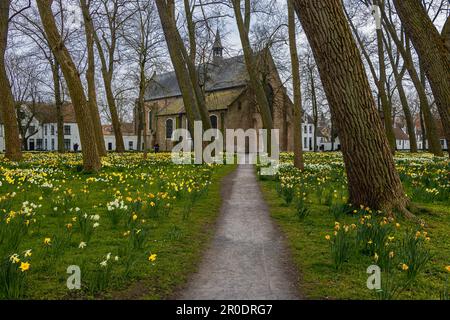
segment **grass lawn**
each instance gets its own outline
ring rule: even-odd
[[[308,154],[306,163],[310,162],[304,174],[305,178],[294,183],[293,178],[303,173],[292,173],[292,169],[285,169],[275,180],[261,180],[262,190],[271,211],[272,217],[285,233],[291,250],[294,262],[301,276],[300,289],[308,299],[380,299],[381,297],[367,288],[367,281],[369,276],[366,272],[368,267],[377,263],[374,254],[353,248],[339,270],[336,269],[331,249],[331,242],[325,238],[329,234],[334,242],[333,234],[338,220],[340,228],[354,224],[356,230],[361,229],[361,218],[369,213],[364,209],[337,216],[329,208],[334,205],[328,196],[334,192],[340,195],[345,184],[340,172],[339,156],[324,156]],[[413,169],[408,168],[415,165],[413,159],[408,162],[398,161],[399,170],[403,176],[405,172],[428,171],[429,175],[424,174],[420,179],[413,174],[413,183],[404,177],[404,181],[408,194],[413,195],[413,199],[429,200],[415,203],[421,210],[416,214],[427,223],[424,228],[416,224],[401,219],[390,222],[386,226],[399,223],[398,227],[393,227],[392,241],[389,245],[393,253],[391,277],[388,277],[383,271],[381,281],[387,283],[384,291],[394,291],[397,284],[402,287],[391,299],[440,299],[445,290],[445,285],[450,273],[444,268],[450,265],[450,206],[444,198],[429,198],[419,194],[415,188],[422,188],[423,180],[436,181],[440,179],[429,179],[437,170],[431,170],[428,163]],[[414,232],[419,229],[421,233],[419,240],[425,237],[430,241],[423,241],[423,248],[431,254],[431,258],[420,271],[416,279],[407,283],[407,272],[401,266],[405,261],[400,248],[407,234]],[[296,185],[295,192],[305,196],[305,207],[310,211],[306,217],[299,217],[295,197],[290,204],[285,189],[279,185],[289,186]],[[441,193],[449,190],[448,179],[440,184],[434,185]],[[444,161],[436,166],[442,168],[443,179],[448,173],[448,161]],[[350,227],[348,234],[355,233],[350,237],[352,246],[356,238],[357,231],[352,231]],[[375,212],[370,220],[375,225]],[[329,167],[318,167],[320,163]],[[382,253],[376,252],[381,258]],[[290,163],[290,158],[285,161]],[[365,219],[367,225],[369,220]],[[345,191],[343,197],[345,201]]]
[[[143,160],[141,154],[111,155],[103,161],[104,168],[100,174],[88,175],[78,172],[80,165],[79,155],[27,154],[27,160],[19,165],[0,161],[0,252],[2,260],[1,280],[4,284],[0,285],[0,298],[14,298],[14,291],[19,298],[36,299],[115,299],[162,299],[170,297],[196,268],[213,230],[213,225],[221,207],[220,180],[233,170],[235,166],[178,166],[171,163],[169,154],[150,155],[149,159]],[[67,268],[72,265],[79,266],[81,270],[81,290],[68,290],[66,283],[68,277]],[[22,263],[30,263],[29,269],[21,272]]]

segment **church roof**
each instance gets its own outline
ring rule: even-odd
[[[206,93],[205,100],[206,98],[206,104],[209,111],[225,110],[235,101],[239,98],[239,96],[247,89],[241,88],[232,88],[234,89],[215,91]],[[183,100],[181,97],[179,97],[158,112],[158,116],[177,115],[185,112]]]
[[[135,124],[133,123],[121,123],[121,127],[122,135],[125,136],[133,136],[136,134],[135,131]],[[106,125],[102,125],[102,129],[103,135],[108,136],[114,136],[114,130],[112,125],[110,124]]]
[[[396,139],[397,140],[409,140],[409,137],[401,128],[395,127],[393,129]]]
[[[198,70],[206,69],[205,91],[208,92],[233,88],[247,85],[248,75],[243,56],[237,56],[228,59],[224,59],[218,64],[209,63],[198,66]],[[157,100],[172,97],[181,96],[181,93],[175,72],[170,72],[154,76],[146,90],[145,99],[147,101]]]
[[[43,103],[38,103],[24,102],[20,105],[27,108],[29,113],[34,116],[35,119],[44,124],[53,123],[57,123],[57,119],[56,108],[55,104]],[[76,119],[73,105],[70,103],[65,103],[62,107],[62,114],[64,123],[76,123]],[[4,123],[0,114],[0,124]]]

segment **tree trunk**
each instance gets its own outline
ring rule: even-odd
[[[106,64],[106,59],[103,53],[100,41],[95,32],[94,37],[95,41],[100,58],[102,66],[102,76],[104,84],[108,106],[109,108],[114,134],[116,141],[116,152],[121,153],[125,151],[124,143],[121,129],[121,125],[118,114],[115,100],[114,95],[112,89],[112,72],[108,68]]]
[[[362,60],[343,10],[342,1],[338,0],[330,0],[325,3],[313,0],[294,0],[295,8],[313,50],[319,69],[324,87],[330,106],[333,119],[340,137],[347,175],[350,201],[354,205],[365,205],[375,209],[380,209],[390,216],[396,210],[409,217],[414,217],[406,208],[409,201],[404,192],[403,187],[396,169],[391,149],[375,104]]]
[[[387,82],[385,59],[385,52],[383,42],[383,37],[384,37],[382,28],[377,28],[376,35],[377,33],[377,42],[379,65],[379,80],[378,87],[380,88],[379,92],[380,96],[383,114],[384,124],[387,137],[393,153],[395,154],[396,148],[396,140],[393,128],[392,113],[392,107],[388,99],[386,92],[386,80]],[[374,3],[379,6],[380,6],[379,0],[375,0]]]
[[[195,121],[201,121],[200,113],[197,104],[194,91],[190,82],[189,73],[182,55],[176,42],[177,37],[176,33],[178,32],[171,18],[171,13],[172,9],[167,5],[166,0],[155,0],[166,40],[170,57],[173,65],[182,96],[188,119],[192,127]]]
[[[95,32],[90,13],[90,6],[86,0],[80,0],[81,9],[82,9],[85,28],[87,51],[87,58],[88,66],[86,72],[86,77],[88,88],[88,103],[95,131],[93,133],[95,136],[98,152],[100,157],[106,156],[107,153],[104,140],[102,127],[97,102],[97,98],[95,80],[95,65],[94,42],[94,32]]]
[[[448,52],[447,53],[447,57],[450,64],[450,15],[447,19],[442,31],[441,36],[443,37],[446,48]]]
[[[64,134],[64,121],[62,112],[63,104],[61,93],[61,85],[60,66],[55,56],[54,62],[52,66],[52,70],[54,86],[55,104],[56,107],[57,125],[58,153],[65,153]]]
[[[422,80],[415,68],[412,57],[411,48],[409,44],[409,37],[406,40],[406,55],[403,57],[405,61],[409,74],[418,94],[420,106],[420,109],[422,113],[423,119],[426,129],[424,133],[424,138],[426,138],[428,142],[427,144],[424,144],[424,150],[428,147],[429,152],[430,152],[437,156],[443,156],[443,153],[438,134],[435,120],[432,114],[425,88],[426,79],[424,75]]]
[[[145,97],[146,83],[145,70],[145,66],[142,62],[140,65],[140,73],[139,94],[137,103],[138,123],[138,151],[143,149],[146,153],[146,130],[145,132],[146,124],[144,111],[145,109]],[[144,147],[142,148],[142,144],[142,140],[144,140]]]
[[[95,138],[92,134],[94,128],[86,98],[78,70],[62,40],[61,36],[58,31],[54,16],[51,7],[52,1],[44,0],[37,0],[38,10],[52,51],[61,66],[69,91],[74,109],[79,130],[83,156],[83,161],[84,171],[93,172],[99,171],[101,167],[101,163]]]
[[[304,170],[304,162],[302,140],[302,98],[300,74],[300,66],[297,47],[296,36],[295,14],[293,6],[292,0],[287,0],[288,6],[288,21],[289,41],[291,61],[292,68],[293,88],[294,99],[293,122],[294,146],[294,166],[300,170]]]
[[[317,144],[318,114],[318,107],[317,100],[316,87],[314,79],[313,71],[312,66],[310,66],[309,71],[311,87],[311,99],[312,103],[313,121],[314,128],[313,141],[313,151],[315,152],[319,151],[317,149]]]
[[[422,132],[422,150],[425,151],[426,151],[427,147],[427,143],[426,134],[427,136],[426,129],[427,131],[424,121],[423,113],[420,109],[419,115],[420,119],[421,130]]]
[[[416,0],[393,0],[398,14],[404,26],[406,32],[411,39],[419,56],[420,60],[431,86],[436,102],[443,126],[447,142],[450,143],[450,63],[448,59],[448,52],[442,39],[420,2]]]
[[[408,134],[410,141],[410,153],[417,153],[417,142],[415,134],[415,128],[414,123],[408,101],[403,85],[403,78],[405,71],[405,66],[401,72],[398,71],[398,62],[396,63],[393,53],[392,47],[385,37],[383,39],[385,42],[389,59],[391,64],[394,75],[395,80],[403,111],[406,121]],[[397,57],[398,59],[398,52]]]
[[[121,153],[125,152],[125,148],[123,139],[121,123],[118,114],[116,102],[112,88],[112,80],[114,72],[114,58],[116,50],[117,40],[116,30],[110,27],[111,37],[111,42],[108,46],[108,62],[107,60],[99,38],[97,33],[92,26],[92,32],[101,63],[102,78],[103,78],[107,101],[110,113],[112,125],[116,142],[116,152]],[[118,3],[114,1],[114,11],[116,14]],[[109,17],[108,19],[115,19],[116,15],[114,13],[113,17]]]
[[[412,56],[409,38],[405,35],[405,44],[400,40],[393,25],[386,15],[386,13],[383,7],[381,7],[381,12],[385,27],[389,32],[396,45],[397,49],[400,53],[403,59],[406,68],[417,92],[419,98],[421,114],[422,114],[426,129],[423,133],[423,139],[428,139],[428,147],[430,152],[437,156],[443,156],[442,150],[437,132],[436,124],[432,116],[424,84],[422,82],[415,67]],[[425,151],[426,145],[424,142],[423,148]]]
[[[261,114],[263,123],[265,129],[269,130],[273,129],[273,119],[270,105],[260,78],[255,59],[255,55],[251,47],[247,28],[243,20],[241,12],[241,0],[232,0],[232,3],[239,32],[240,38],[242,44],[245,62],[250,81],[249,85],[255,95],[256,101],[259,107],[259,110]]]
[[[9,80],[6,72],[5,59],[5,54],[7,45],[9,18],[10,2],[9,0],[0,0],[0,111],[2,116],[4,127],[5,149],[5,157],[12,161],[18,161],[22,160],[21,142],[19,134],[19,127],[14,103],[14,99],[12,94]]]
[[[393,153],[395,152],[396,143],[391,117],[392,109],[387,96],[386,89],[386,74],[383,43],[379,41],[383,35],[382,30],[377,30],[377,45],[379,60],[379,74],[378,76],[374,65],[364,43],[359,35],[358,31],[344,7],[344,11],[350,24],[350,26],[360,46],[362,52],[369,66],[373,78],[378,90],[378,109],[383,112],[383,116],[384,128]]]

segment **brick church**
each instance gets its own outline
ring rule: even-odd
[[[249,79],[243,55],[230,58],[223,58],[224,49],[219,32],[217,32],[212,54],[213,58],[211,62],[197,66],[200,76],[202,89],[205,93],[206,104],[209,111],[211,122],[214,128],[221,130],[228,129],[263,129],[262,120],[254,95],[248,85]],[[188,122],[179,85],[174,71],[166,73],[154,75],[147,88],[145,99],[145,113],[147,128],[147,143],[149,147],[158,143],[161,151],[170,151],[175,144],[171,140],[173,130],[188,127]],[[271,107],[274,127],[280,130],[280,151],[293,151],[293,105],[283,85],[269,50],[265,50],[257,55],[256,59]]]

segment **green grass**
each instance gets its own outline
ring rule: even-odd
[[[35,158],[44,157],[38,155],[18,167],[7,163],[0,163],[0,180],[10,174],[16,181],[10,185],[5,178],[0,188],[2,194],[13,191],[17,193],[12,202],[11,209],[18,212],[22,202],[27,201],[41,205],[34,215],[36,222],[31,223],[27,234],[14,252],[1,250],[4,261],[13,253],[18,253],[23,261],[29,261],[32,267],[25,273],[26,283],[23,299],[166,299],[174,295],[185,283],[191,273],[195,271],[212,234],[221,204],[220,181],[233,170],[236,166],[175,166],[168,161],[150,157],[149,162],[141,162],[139,155],[113,156],[106,160],[113,164],[106,167],[99,175],[87,175],[75,171],[79,163],[69,156],[60,160],[55,160],[56,156],[50,156],[41,163],[37,163]],[[139,211],[135,226],[127,226],[126,222],[133,213],[129,209],[116,228],[108,218],[107,203],[113,200],[116,192],[120,192],[125,200],[128,196],[134,200],[143,197],[149,202],[148,194],[168,190],[170,195],[177,194],[177,198],[170,201],[172,209],[169,214],[151,217],[145,211]],[[71,221],[76,212],[66,212],[60,207],[54,212],[54,201],[69,190],[75,195],[67,207],[72,209],[79,207],[84,214],[101,216],[98,227],[84,249],[78,247],[83,238],[76,222]],[[107,264],[112,266],[112,275],[107,282],[107,288],[94,292],[90,291],[92,274],[103,270],[100,264],[109,252],[113,257]],[[81,266],[82,290],[68,291],[66,284],[69,275],[65,272],[70,265]],[[125,251],[130,237],[123,234],[134,229],[147,234],[141,247]],[[186,190],[201,181],[209,181],[210,185],[198,187],[199,195],[192,207],[184,207],[190,198]],[[27,168],[36,169],[49,166],[56,167],[57,172],[48,172],[42,180],[38,173],[30,174],[40,182],[34,185],[29,179]],[[42,186],[43,181],[53,183],[52,193],[44,193]],[[61,247],[61,251],[53,256],[49,252],[55,252],[58,239],[68,239]],[[33,255],[28,258],[23,258],[23,251],[32,249]],[[67,223],[73,223],[72,236],[68,238]],[[53,243],[50,247],[46,247],[43,240],[48,237]],[[173,182],[181,189],[177,192],[168,184]],[[156,261],[152,262],[148,259],[151,254],[157,254]],[[7,205],[0,200],[0,213]],[[2,212],[0,223],[6,223]],[[131,266],[126,273],[127,260]],[[100,180],[88,183],[89,178]],[[113,261],[115,256],[120,256],[117,262]],[[184,211],[189,211],[188,217]]]
[[[277,222],[286,235],[294,262],[301,276],[300,289],[307,298],[312,299],[376,299],[376,295],[372,291],[368,290],[366,285],[368,277],[366,273],[367,267],[374,264],[373,260],[369,257],[361,254],[352,255],[349,261],[337,272],[333,266],[329,243],[324,237],[333,231],[335,219],[329,212],[329,207],[324,205],[308,204],[311,213],[301,222],[295,214],[295,205],[287,206],[276,191],[277,182],[266,180],[261,182],[263,193],[270,208],[273,219]],[[397,298],[402,299],[439,299],[444,287],[447,275],[443,267],[450,265],[450,209],[448,205],[442,204],[417,204],[420,208],[428,209],[418,215],[428,223],[426,228],[431,238],[429,245],[433,258],[424,271],[412,285]],[[358,219],[354,217],[344,216],[342,223],[357,223]],[[409,221],[399,221],[402,229],[412,225]]]

